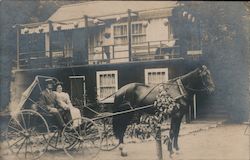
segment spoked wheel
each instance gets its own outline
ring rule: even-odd
[[[67,123],[63,130],[62,136],[63,138],[64,146],[63,148],[65,152],[69,157],[74,158],[76,157],[86,159],[91,159],[93,158],[99,153],[100,149],[101,139],[101,135],[99,131],[99,129],[95,122],[88,118],[83,117],[81,118],[74,119]]]
[[[109,112],[105,113],[101,113],[97,118],[95,121],[99,127],[102,135],[101,148],[101,150],[106,151],[110,151],[118,147],[119,145],[119,141],[115,136],[113,132],[112,117],[112,113],[108,113]]]
[[[62,130],[59,129],[55,126],[53,126],[49,129],[53,131],[50,133],[50,137],[51,137],[48,143],[48,145],[54,149],[59,150],[59,149],[63,149],[62,133]]]
[[[11,151],[14,154],[20,159],[35,159],[39,158],[42,154],[44,154],[47,149],[48,143],[47,143],[50,138],[49,135],[49,129],[46,121],[39,113],[32,110],[23,110],[13,115],[9,122],[7,130],[6,139],[7,139],[8,147]]]

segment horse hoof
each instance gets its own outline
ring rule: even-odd
[[[123,152],[122,150],[121,155],[123,157],[127,157],[128,156],[127,152]]]
[[[171,158],[174,153],[173,151],[172,151],[171,150],[169,155]]]

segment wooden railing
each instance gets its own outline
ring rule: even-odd
[[[70,66],[72,62],[73,50],[71,49],[67,50],[58,50],[44,51],[26,52],[19,53],[19,57],[18,61],[19,61],[17,68],[23,69],[42,68],[61,67],[66,66]],[[68,55],[64,54],[67,52],[72,52],[72,55]]]
[[[180,53],[179,46],[175,44],[171,45],[167,45],[171,42],[175,42],[178,40],[174,39],[176,40],[153,41],[144,42],[142,43],[132,44],[131,51],[132,51],[131,56],[131,60],[134,61],[150,60],[161,59],[167,59],[176,58],[180,57]],[[128,45],[127,43],[125,44],[119,44],[106,46],[102,46],[90,48],[89,55],[89,64],[96,64],[111,63],[128,62],[129,60],[129,52]]]
[[[150,60],[165,59],[180,58],[180,47],[175,43],[170,45],[169,46],[170,42],[175,42],[178,40],[166,40],[162,41],[152,41],[134,44],[132,44],[131,51],[131,58],[129,55],[128,43],[123,44],[119,44],[106,46],[102,46],[93,48],[89,48],[89,52],[88,59],[84,59],[83,55],[80,55],[81,59],[72,56],[77,56],[77,54],[73,53],[73,49],[63,50],[40,51],[30,52],[23,52],[19,53],[18,59],[17,61],[19,62],[17,68],[23,69],[42,68],[47,68],[64,67],[77,65],[88,64],[102,64],[126,62],[129,62],[130,57],[132,61],[141,61]],[[80,50],[79,53],[84,54]]]

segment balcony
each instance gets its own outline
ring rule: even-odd
[[[151,41],[140,43],[132,44],[131,49],[131,57],[129,57],[129,51],[128,44],[120,44],[114,45],[100,46],[89,48],[89,56],[88,64],[100,64],[117,63],[133,61],[148,61],[160,59],[166,59],[179,58],[180,56],[180,46],[174,44],[173,42],[176,42],[176,40],[167,40],[163,41]]]
[[[41,51],[31,52],[19,53],[17,64],[17,68],[22,69],[27,69],[50,68],[59,68],[70,67],[78,65],[107,64],[112,63],[116,63],[129,62],[129,58],[132,61],[149,61],[162,59],[166,59],[179,58],[180,56],[180,47],[177,45],[170,44],[174,41],[151,41],[147,42],[140,43],[132,44],[131,51],[131,57],[129,57],[129,53],[128,44],[121,44],[105,46],[101,46],[89,48],[88,55],[88,60],[86,54],[80,51],[77,51],[73,49],[61,50]]]

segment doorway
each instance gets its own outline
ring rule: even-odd
[[[68,77],[70,78],[70,88],[72,104],[75,105],[81,105],[86,106],[86,89],[85,80],[85,76],[72,76]]]

